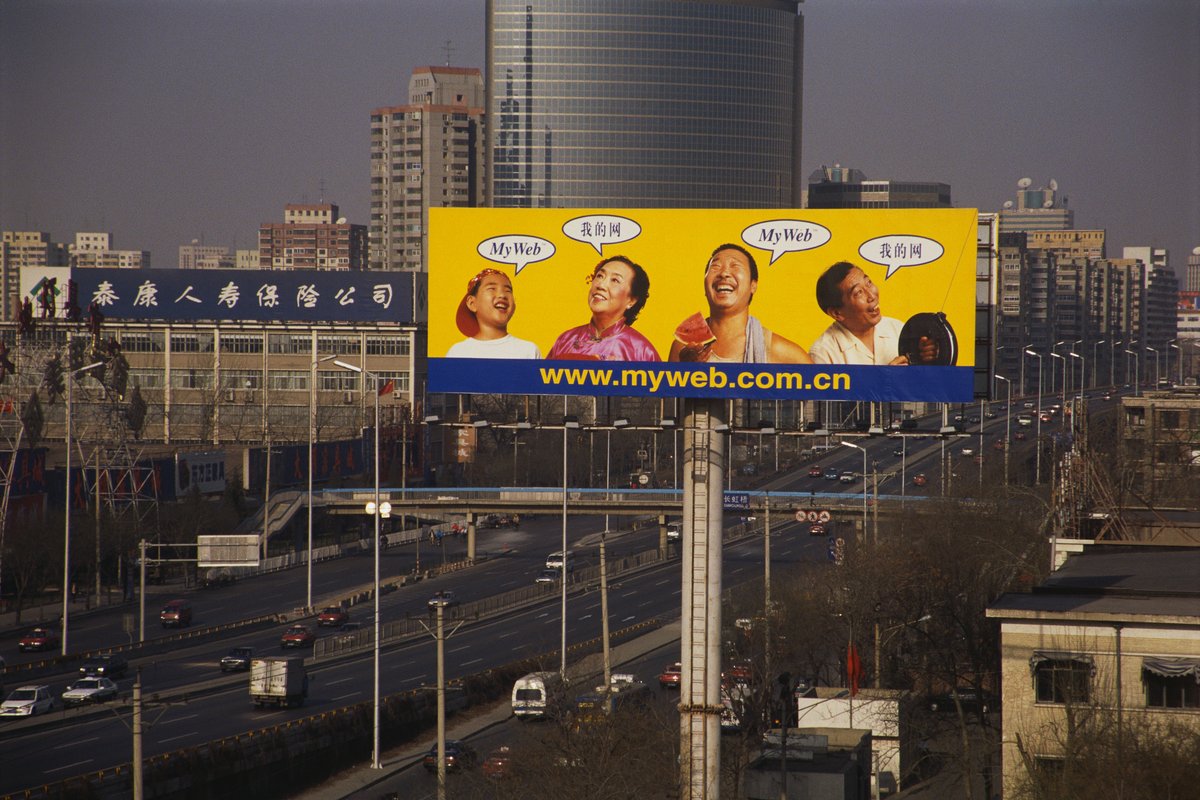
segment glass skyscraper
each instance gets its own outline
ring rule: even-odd
[[[800,172],[803,22],[796,0],[728,0],[708,2],[677,0],[489,0],[487,49],[493,205],[504,207],[787,207],[801,204]]]

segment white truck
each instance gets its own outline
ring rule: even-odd
[[[308,680],[303,659],[298,657],[270,657],[252,659],[250,674],[250,697],[256,707],[267,705],[283,707],[303,705],[308,692]]]

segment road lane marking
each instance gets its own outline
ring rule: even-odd
[[[627,622],[636,619],[636,615],[631,615],[622,619],[621,622]]]
[[[592,617],[592,614],[587,614],[585,615],[577,618],[577,621],[583,621],[588,619]]]
[[[70,764],[50,769],[44,771],[44,774],[50,774],[59,771],[61,771],[77,767],[85,764],[92,763],[95,759],[88,759]]]
[[[340,695],[331,699],[335,702],[345,699],[357,696],[362,692],[352,692],[352,693]]]
[[[423,682],[426,676],[423,673],[422,675],[414,676],[403,680],[402,683]]]
[[[464,645],[457,648],[450,649],[445,652],[451,654],[464,651],[465,650],[472,649],[473,645]]]
[[[481,657],[480,659],[476,659],[464,662],[461,662],[461,666],[465,667],[475,663],[479,663],[483,660]]]
[[[197,718],[200,714],[192,714],[185,716],[163,720],[158,724],[171,724],[177,722],[185,721],[191,719]]]
[[[325,681],[326,685],[334,685],[355,680],[355,678],[348,677],[332,681]]]
[[[160,744],[163,744],[181,739],[197,736],[197,732],[189,732],[189,733],[165,739],[158,740]]]
[[[57,746],[53,749],[65,749],[96,741],[99,741],[100,737],[93,737]]]

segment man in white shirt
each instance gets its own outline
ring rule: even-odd
[[[818,279],[816,291],[818,306],[835,320],[808,349],[814,363],[858,365],[908,365],[908,356],[899,354],[899,341],[903,323],[899,320],[882,315],[879,302],[879,290],[863,270],[851,263],[843,261],[830,266]],[[924,352],[927,340],[922,339],[921,345]]]
[[[497,269],[485,268],[468,282],[467,291],[457,310],[456,325],[467,338],[451,346],[445,357],[453,358],[541,359],[540,350],[534,343],[516,338],[507,332],[507,325],[515,314],[516,306],[512,283],[507,275]]]

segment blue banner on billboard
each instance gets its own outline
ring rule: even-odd
[[[77,288],[78,303],[85,312],[92,301],[110,319],[185,321],[338,322],[412,322],[426,318],[426,276],[417,273],[385,272],[250,270],[168,270],[74,269],[70,275]]]
[[[783,396],[795,399],[956,402],[972,391],[973,369],[966,367],[907,367],[903,369],[885,369],[869,366],[837,365],[706,364],[701,370],[692,364],[629,362],[608,362],[588,364],[578,361],[541,361],[474,359],[430,359],[428,363],[430,385],[438,385],[439,391],[469,393],[486,384],[493,393],[570,394],[669,397],[732,397],[769,399]]]

